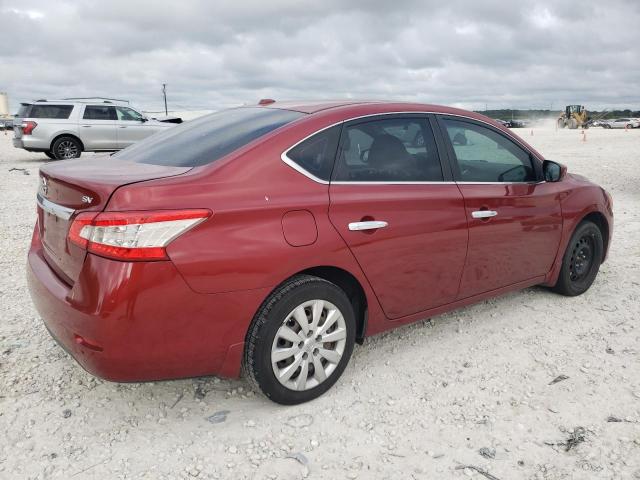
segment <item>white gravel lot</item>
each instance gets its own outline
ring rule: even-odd
[[[527,289],[368,339],[355,353],[345,373],[335,387],[317,401],[294,407],[277,406],[249,389],[247,382],[208,378],[139,384],[118,384],[101,381],[86,373],[51,339],[32,306],[25,283],[26,254],[35,217],[35,198],[38,168],[47,158],[12,148],[9,136],[0,135],[0,384],[0,479],[52,478],[214,478],[409,479],[486,478],[466,465],[476,466],[499,479],[640,479],[640,328],[640,131],[588,130],[586,143],[579,132],[549,129],[517,130],[542,153],[606,187],[614,198],[615,226],[610,256],[592,288],[582,297],[564,298],[541,288]],[[584,427],[584,441],[568,451],[557,443],[566,442],[577,427]],[[560,374],[570,378],[549,385]],[[207,419],[218,412],[219,424]]]

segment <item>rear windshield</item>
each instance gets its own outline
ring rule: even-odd
[[[18,113],[18,117],[25,118],[61,119],[68,119],[74,106],[72,105],[48,105],[35,104],[31,105],[22,105]]]
[[[165,130],[118,152],[114,156],[128,161],[158,165],[193,167],[211,163],[264,135],[303,116],[300,112],[267,108],[244,107],[217,112],[203,117]]]

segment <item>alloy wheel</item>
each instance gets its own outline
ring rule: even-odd
[[[76,158],[78,155],[78,148],[76,144],[72,141],[68,140],[63,140],[65,141],[60,142],[57,148],[56,152],[59,158],[65,159]]]
[[[273,371],[279,383],[291,390],[303,391],[311,389],[321,384],[335,371],[344,353],[347,336],[347,328],[343,315],[336,306],[325,300],[316,299],[302,303],[287,315],[276,333],[271,350],[271,359]]]

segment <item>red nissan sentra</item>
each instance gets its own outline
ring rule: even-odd
[[[113,381],[139,381],[210,375],[237,377],[242,370],[271,399],[282,404],[298,404],[321,395],[337,381],[349,361],[354,345],[364,337],[510,291],[542,283],[565,295],[580,295],[592,285],[610,244],[613,218],[611,197],[600,187],[544,158],[509,130],[480,114],[434,105],[377,102],[279,103],[224,110],[172,128],[100,161],[70,160],[41,167],[37,221],[28,258],[29,286],[34,303],[52,335],[88,372]]]

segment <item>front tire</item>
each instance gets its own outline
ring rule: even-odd
[[[51,150],[57,160],[71,159],[80,157],[82,150],[82,146],[79,141],[75,138],[70,136],[63,136],[58,139],[54,142]]]
[[[577,296],[588,290],[596,278],[603,257],[604,245],[602,234],[598,226],[591,221],[584,221],[577,227],[572,236],[563,257],[562,265],[558,280],[552,290],[566,296]]]
[[[244,369],[250,381],[269,398],[275,402],[286,405],[299,404],[317,398],[329,389],[340,377],[347,365],[354,347],[356,326],[352,305],[344,291],[329,281],[308,275],[297,275],[282,284],[267,298],[254,318],[248,332],[245,350]]]

